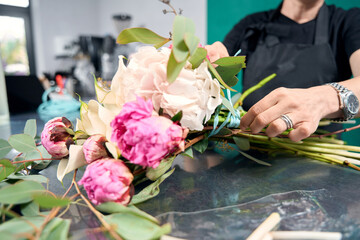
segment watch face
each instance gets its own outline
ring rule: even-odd
[[[346,107],[350,114],[356,115],[358,113],[359,107],[359,102],[357,98],[354,94],[351,94],[347,96],[347,100],[345,104]]]

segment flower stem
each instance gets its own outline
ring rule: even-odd
[[[114,239],[119,240],[123,240],[104,219],[102,214],[93,207],[93,206],[89,201],[81,192],[78,185],[77,185],[76,181],[73,180],[74,185],[77,191],[81,197],[85,202],[89,208],[91,210],[101,223],[106,229]],[[76,169],[75,171],[77,171]]]
[[[274,73],[260,81],[260,82],[245,91],[234,105],[234,107],[235,109],[240,106],[242,105],[244,99],[250,94],[254,91],[260,88],[275,77],[277,75]]]

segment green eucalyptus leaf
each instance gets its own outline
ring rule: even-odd
[[[171,119],[171,121],[176,122],[180,122],[182,118],[183,114],[182,110],[181,112],[180,110],[178,113],[174,115]]]
[[[198,46],[200,41],[198,37],[196,37],[194,33],[188,32],[187,31],[184,35],[184,41],[190,53],[190,55],[193,55]]]
[[[16,134],[9,137],[9,144],[16,150],[20,152],[24,153],[32,151],[36,149],[36,145],[34,140],[30,135],[26,134]]]
[[[148,186],[143,189],[142,191],[135,195],[133,197],[130,203],[131,204],[137,204],[145,201],[154,197],[158,195],[160,191],[159,186],[163,181],[173,173],[175,169],[172,169],[172,170],[164,174],[160,177],[154,182]]]
[[[170,233],[171,229],[170,224],[164,224],[163,226],[159,226],[159,225],[142,217],[140,217],[131,213],[121,212],[123,213],[117,213],[105,216],[104,218],[106,222],[112,225],[116,225],[116,230],[121,237],[128,240],[142,240],[159,239],[163,235]]]
[[[42,175],[23,175],[19,173],[15,173],[10,175],[9,174],[8,179],[24,180],[29,181],[35,181],[41,183],[47,183],[49,179]]]
[[[242,151],[238,150],[242,155],[251,160],[254,161],[259,164],[267,166],[271,166],[272,165],[264,161],[258,159]]]
[[[11,185],[7,186],[1,189],[0,190],[0,203],[9,204],[19,204],[28,202],[32,200],[33,199],[32,195],[36,193],[38,193],[45,190],[42,184],[34,181],[21,181]]]
[[[186,60],[189,55],[190,50],[185,42],[185,36],[187,36],[188,40],[187,39],[188,44],[192,46],[194,42],[194,37],[191,36],[195,34],[195,26],[192,20],[183,16],[176,16],[173,23],[173,33],[172,37],[173,43],[173,48],[174,58],[176,62],[180,63]],[[196,44],[195,49],[197,46]]]
[[[170,41],[172,40],[168,38],[166,38],[163,42],[159,42],[159,43],[153,45],[154,47],[158,49],[159,48],[161,47]]]
[[[37,133],[37,129],[36,120],[34,119],[31,119],[27,120],[27,121],[25,125],[24,132],[24,133],[29,135],[33,138],[35,138]]]
[[[33,225],[39,228],[42,224],[44,221],[44,217],[38,216],[34,216],[36,217],[24,217],[14,218],[8,221],[7,221],[0,225],[0,233],[5,232],[9,234],[16,235],[25,234],[23,233],[28,233],[32,234],[35,233],[35,228],[34,230]],[[6,239],[18,239],[13,236],[13,238],[5,238]],[[30,221],[32,225],[29,224]],[[4,238],[0,238],[0,239],[4,239]]]
[[[234,66],[238,65],[245,64],[245,61],[246,57],[244,56],[231,56],[229,57],[224,57],[219,59],[214,62],[214,64],[216,64],[220,66]],[[245,66],[246,65],[242,66],[245,67]]]
[[[39,205],[32,201],[31,202],[24,204],[22,204],[20,209],[22,214],[22,215],[30,217],[33,216],[38,216],[40,214]]]
[[[202,153],[207,149],[208,145],[208,139],[206,138],[198,142],[192,146],[194,150],[198,151],[198,152]]]
[[[175,156],[168,158],[162,160],[158,167],[154,169],[150,167],[146,169],[146,175],[150,180],[154,181],[164,174],[166,171],[170,169],[175,158]]]
[[[125,206],[115,202],[105,202],[100,205],[96,206],[96,209],[100,210],[99,211],[111,214],[114,213],[122,213],[131,214],[140,217],[144,218],[150,221],[158,224],[158,220],[154,217],[139,209],[133,205],[127,206]]]
[[[249,139],[244,137],[240,137],[234,136],[233,139],[235,143],[240,150],[245,151],[249,150],[250,148],[250,143]]]
[[[170,39],[161,36],[146,28],[129,28],[124,30],[118,35],[116,43],[121,44],[125,44],[133,42],[139,42],[147,44],[155,44],[153,45],[165,44]]]
[[[207,50],[203,48],[199,47],[195,50],[194,54],[187,60],[192,64],[192,69],[198,68],[202,62],[203,62],[207,55]]]
[[[180,72],[183,68],[185,66],[186,60],[183,60],[185,61],[179,63],[175,60],[174,56],[173,51],[172,51],[169,57],[169,60],[167,66],[167,81],[170,83],[174,82],[178,76]]]
[[[59,207],[63,207],[69,205],[71,202],[71,200],[67,198],[62,198],[56,197],[48,193],[34,193],[32,197],[33,197],[35,203],[36,202],[41,207],[46,208]]]
[[[26,153],[25,156],[25,160],[40,159],[35,161],[32,164],[32,168],[35,169],[43,169],[47,167],[51,162],[51,160],[40,160],[43,159],[51,159],[52,157],[48,152],[43,146],[44,145],[40,145],[34,150]]]
[[[4,231],[0,231],[0,239],[13,239],[14,237],[12,234],[5,230]]]
[[[6,178],[15,171],[16,167],[7,159],[1,159],[0,162],[0,182]]]
[[[18,163],[16,162],[23,161],[26,159],[22,156],[18,156],[20,157],[16,157],[13,161],[13,164],[15,164],[17,168],[16,168],[15,172],[18,172],[22,170],[27,168],[28,166],[32,164],[32,162]]]
[[[54,218],[47,224],[42,232],[39,240],[47,240],[49,239],[64,240],[70,239],[68,238],[71,221],[72,220],[66,219]]]
[[[0,138],[0,158],[2,158],[6,156],[12,149],[12,146],[8,143],[9,142],[5,140]]]
[[[193,158],[193,152],[192,147],[188,147],[186,150],[185,148],[185,151],[181,154],[187,156],[191,158]]]

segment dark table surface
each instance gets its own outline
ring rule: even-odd
[[[193,159],[181,156],[177,157],[174,163],[175,172],[160,185],[160,194],[156,197],[137,206],[155,217],[162,223],[172,223],[172,236],[187,239],[244,239],[267,217],[273,212],[278,212],[282,218],[278,230],[336,231],[343,233],[343,239],[360,239],[360,172],[347,168],[300,157],[283,156],[271,157],[261,153],[253,152],[257,157],[272,164],[270,167],[257,164],[245,158],[233,151],[220,150],[224,147],[215,145],[213,149],[203,154],[197,154]],[[73,205],[65,217],[72,218],[71,230],[73,239],[85,239],[89,237],[86,229],[98,226],[96,218],[85,208]],[[68,174],[64,180],[64,188],[56,178],[56,162],[40,172],[49,178],[49,189],[58,194],[64,193],[71,182],[72,174]],[[7,138],[6,134],[22,133],[27,118],[34,118],[34,114],[11,117],[10,125],[11,130],[6,132],[4,125],[0,127],[1,138]],[[44,123],[39,120],[38,124],[40,132]]]

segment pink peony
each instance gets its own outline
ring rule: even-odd
[[[87,193],[88,197],[94,204],[98,205],[98,204],[110,201],[116,202],[124,205],[128,204],[131,198],[132,190],[131,183],[133,179],[133,175],[127,167],[122,161],[109,158],[105,158],[94,162],[88,165],[82,178],[78,183],[83,186]]]
[[[86,162],[89,163],[102,158],[108,157],[108,153],[105,144],[107,141],[105,137],[99,134],[96,134],[91,136],[84,142],[83,146],[83,150]]]
[[[143,104],[151,104],[151,100],[146,102],[139,97],[137,104],[133,103],[124,105],[123,109],[118,116],[117,115],[111,124],[113,131],[111,140],[116,143],[124,157],[132,163],[147,167],[147,166],[155,168],[159,165],[161,160],[178,148],[184,150],[184,139],[186,136],[188,130],[174,123],[170,119],[160,116],[153,116],[140,118],[136,121],[132,118],[128,118],[128,112],[131,111],[137,112],[136,108],[128,109],[129,107],[140,106]]]
[[[119,67],[117,72],[112,81],[112,93],[117,97],[113,97],[120,105],[125,102],[134,101],[137,95],[146,99],[151,99],[154,106],[155,111],[159,111],[160,108],[167,114],[172,117],[181,110],[183,112],[183,116],[180,122],[181,126],[189,128],[191,130],[202,130],[204,125],[211,117],[217,106],[221,104],[220,85],[216,79],[214,79],[208,70],[207,63],[203,62],[198,68],[192,70],[192,65],[187,61],[185,65],[174,82],[170,84],[167,80],[167,65],[171,50],[166,47],[159,49],[149,46],[144,46],[130,56],[127,66],[126,67],[121,57],[119,63]]]
[[[71,135],[67,132],[65,128],[72,128],[72,124],[67,118],[63,117],[57,117],[47,122],[45,125],[41,135],[41,142],[50,155],[56,158],[61,158],[67,156],[69,153],[67,145],[73,143]]]
[[[139,120],[144,118],[148,118],[152,116],[153,106],[151,100],[146,101],[142,98],[138,97],[136,102],[134,101],[128,102],[124,104],[120,114],[116,116],[112,122],[111,121],[112,133],[111,139],[115,139],[114,142],[118,142],[117,139],[118,139],[123,135],[126,130],[126,129],[125,125],[129,123],[138,121]]]

